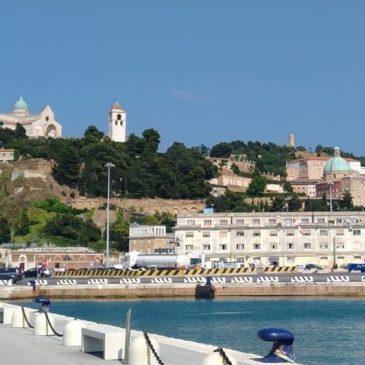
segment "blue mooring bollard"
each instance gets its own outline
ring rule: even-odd
[[[259,338],[265,341],[273,342],[273,346],[268,355],[265,356],[262,360],[262,362],[267,363],[295,363],[295,356],[293,348],[294,337],[292,333],[285,329],[275,328],[265,328],[259,330],[257,334]]]

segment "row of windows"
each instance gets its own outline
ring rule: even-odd
[[[284,218],[284,225],[287,226],[294,225],[315,223],[319,224],[326,224],[326,218],[317,218],[316,223],[312,217],[312,219],[308,218],[301,218],[300,221],[296,219],[290,218]],[[332,221],[328,220],[328,223],[335,224],[358,223],[358,219],[352,218],[336,218]],[[251,223],[255,226],[260,226],[261,222],[261,218],[253,218]],[[276,225],[280,222],[275,218],[269,218],[268,221],[269,225]],[[212,220],[210,219],[203,219],[203,226],[212,226]],[[235,219],[234,224],[239,225],[244,225],[246,220],[242,219]],[[227,219],[220,219],[218,225],[229,225],[229,220]],[[196,221],[193,219],[187,219],[187,225],[196,225]],[[249,224],[248,220],[245,224]]]
[[[276,243],[271,243],[269,249],[272,250],[282,250],[282,247]],[[332,248],[332,244],[331,246],[327,243],[321,243],[319,247],[319,249],[328,250],[326,249]],[[237,251],[244,251],[245,249],[245,244],[241,243],[235,245]],[[228,245],[225,243],[221,244],[219,244],[218,249],[219,250],[223,251],[224,250],[228,250]],[[288,250],[294,250],[295,248],[295,244],[293,243],[287,243],[285,249]],[[263,246],[259,243],[255,243],[252,247],[253,250],[261,250]],[[311,250],[312,248],[312,244],[310,243],[304,243],[303,246],[304,250]],[[211,245],[209,244],[204,244],[203,247],[203,251],[210,251],[211,249]],[[345,249],[345,245],[342,243],[340,244],[336,244],[336,249]],[[185,245],[186,250],[188,251],[192,251],[193,249],[193,245]]]
[[[235,236],[240,237],[249,236],[249,233],[244,231],[236,231]],[[304,236],[311,236],[311,230],[300,230],[300,234]],[[352,232],[353,236],[361,236],[361,229],[353,229]],[[325,229],[319,231],[319,236],[328,236],[329,231]],[[286,230],[285,235],[290,237],[295,235],[295,230]],[[194,232],[189,231],[185,233],[185,238],[194,238]],[[228,231],[219,231],[219,237],[224,238],[228,236]],[[205,230],[202,234],[203,238],[207,238],[211,237],[211,232]],[[261,237],[261,231],[253,231],[252,234],[253,237]],[[336,230],[336,236],[344,236],[344,230]],[[270,237],[278,236],[278,231],[270,231],[269,234]]]

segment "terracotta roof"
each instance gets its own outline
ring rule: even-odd
[[[117,103],[114,103],[111,109],[114,110],[112,109],[116,110],[115,109],[119,110],[124,111],[124,110],[119,103],[120,102],[115,102]]]

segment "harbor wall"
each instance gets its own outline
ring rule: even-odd
[[[183,284],[141,285],[110,284],[108,285],[69,285],[61,286],[57,285],[37,286],[34,291],[31,286],[5,286],[0,288],[0,299],[21,299],[32,298],[39,295],[45,295],[54,298],[137,298],[186,297],[195,297],[195,286]],[[308,296],[338,296],[365,297],[365,287],[364,283],[308,283],[304,284],[282,283],[253,285],[249,284],[242,286],[233,284],[215,285],[215,297],[227,297],[240,296],[244,297],[259,296],[289,296],[293,297]]]

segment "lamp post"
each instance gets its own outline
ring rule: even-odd
[[[110,266],[109,265],[109,245],[110,217],[110,169],[111,167],[115,167],[115,165],[110,162],[107,162],[105,166],[107,167],[108,184],[107,187],[107,213],[106,211],[107,218],[106,237],[106,267]]]

